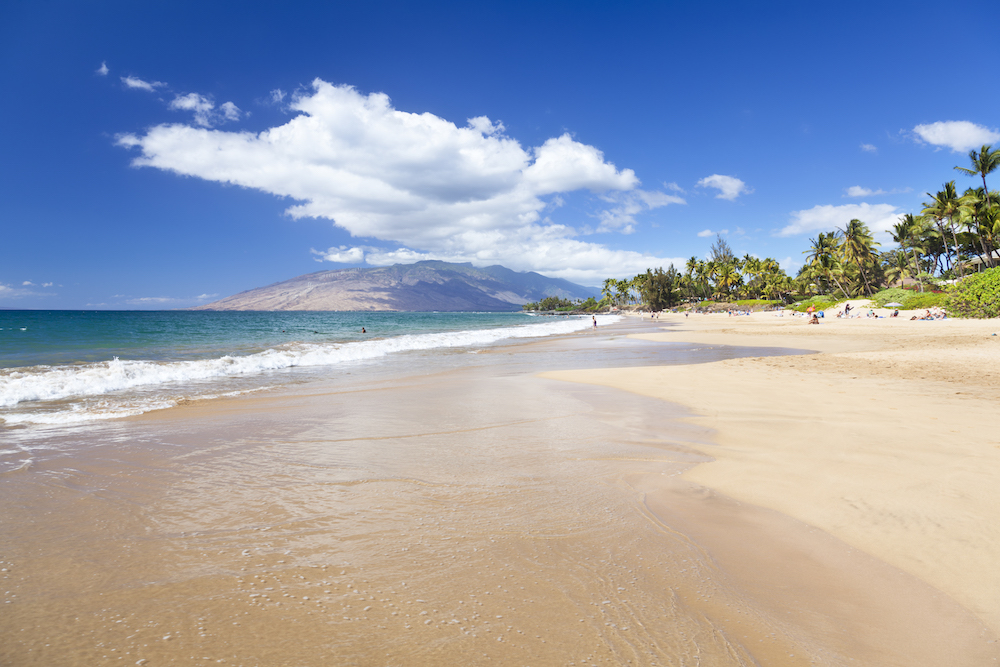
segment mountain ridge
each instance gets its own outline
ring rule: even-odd
[[[469,263],[452,263],[436,260],[427,260],[409,264],[397,264],[386,267],[350,268],[315,272],[246,291],[197,307],[192,310],[336,311],[518,311],[522,304],[550,296],[572,299],[584,299],[599,294],[598,289],[582,286],[559,278],[549,278],[535,272],[517,272],[500,265],[478,268]]]

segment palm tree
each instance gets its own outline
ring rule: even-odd
[[[613,278],[608,278],[603,281],[602,293],[613,305],[615,301],[616,289],[617,281]]]
[[[838,275],[843,275],[843,268],[840,263],[838,249],[839,245],[836,231],[829,233],[820,233],[816,239],[810,239],[810,250],[804,252],[809,253],[807,258],[808,262],[807,266],[812,267],[811,278],[819,280],[821,289],[824,293],[829,292],[829,281],[833,281],[845,296],[849,296],[848,292],[837,279]]]
[[[879,245],[873,238],[869,229],[864,223],[857,219],[852,219],[842,232],[841,255],[848,264],[856,267],[866,291],[869,296],[873,293],[869,279],[869,271],[873,262],[875,246]]]
[[[912,256],[914,271],[914,275],[917,279],[921,292],[924,291],[923,284],[919,277],[919,263],[917,251],[921,246],[921,233],[925,224],[923,218],[915,217],[911,214],[905,214],[893,228],[892,235],[893,239],[904,252],[908,247],[912,252]]]
[[[994,148],[990,145],[983,145],[980,151],[972,150],[969,154],[969,158],[973,168],[972,169],[956,166],[955,169],[967,175],[972,176],[980,175],[983,182],[983,186],[988,204],[992,204],[989,191],[986,182],[986,175],[1000,168],[1000,148]]]
[[[992,268],[995,264],[994,250],[997,246],[996,242],[997,236],[1000,231],[1000,207],[993,206],[990,202],[988,194],[981,188],[968,188],[960,200],[962,204],[958,221],[960,225],[966,228],[971,246],[988,268]]]
[[[954,218],[962,213],[963,204],[958,197],[954,181],[946,182],[941,191],[933,195],[926,193],[933,200],[924,204],[923,215],[931,216],[936,222],[945,240],[946,257],[949,270],[953,266],[957,266],[961,275],[962,270],[960,264],[951,262],[951,253],[948,248],[947,232],[951,232],[956,255],[959,249],[957,234],[954,227]],[[948,221],[947,228],[943,223],[944,219]]]
[[[890,285],[914,273],[910,258],[904,249],[898,249],[897,250],[888,252],[883,255],[883,259],[886,264],[885,274],[890,283]]]

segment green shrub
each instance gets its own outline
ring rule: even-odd
[[[910,293],[912,295],[900,302],[904,304],[903,309],[929,309],[935,307],[950,308],[948,295],[943,293],[935,293],[931,292],[919,293]]]
[[[880,307],[884,307],[888,303],[896,302],[903,304],[904,309],[912,307],[907,304],[907,300],[913,298],[914,292],[900,288],[889,288],[880,291],[871,296],[871,300],[875,302]]]
[[[818,310],[825,310],[830,308],[840,302],[832,297],[825,295],[817,295],[804,300],[798,301],[792,306],[792,310],[799,312],[806,312],[811,305]]]
[[[780,302],[775,300],[770,300],[752,299],[750,300],[739,300],[734,303],[738,306],[769,306],[778,304]]]
[[[986,319],[998,317],[1000,313],[1000,268],[994,268],[966,277],[949,289],[947,294],[949,298],[950,314],[957,317]]]

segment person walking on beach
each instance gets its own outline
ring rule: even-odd
[[[593,326],[594,329],[598,328],[597,327],[596,316],[592,316]]]

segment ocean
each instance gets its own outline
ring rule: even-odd
[[[117,418],[173,407],[181,402],[257,392],[281,385],[389,364],[398,370],[418,356],[448,351],[471,352],[509,340],[559,335],[591,327],[591,318],[575,316],[541,317],[520,313],[292,312],[91,311],[0,311],[0,428],[68,425]],[[613,316],[600,316],[601,325],[618,319]]]
[[[646,498],[669,491],[670,505],[706,511],[720,504],[680,477],[690,467],[709,460],[711,434],[685,421],[687,410],[649,397],[539,376],[540,371],[700,363],[783,351],[653,341],[632,334],[665,331],[658,321],[600,316],[594,332],[589,317],[535,317],[520,313],[369,313],[0,312],[0,591],[0,664],[117,665],[125,664],[342,665],[628,664],[633,665],[755,665],[774,655],[804,656],[797,664],[836,664],[731,582],[696,541],[651,513]],[[711,513],[704,525],[728,526]]]

